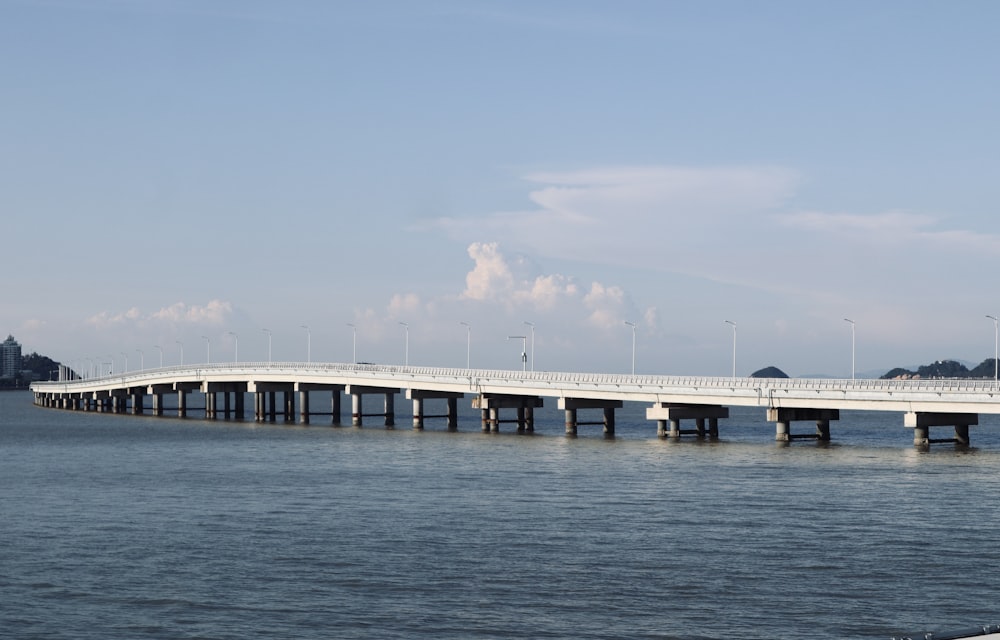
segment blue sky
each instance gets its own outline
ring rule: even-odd
[[[269,329],[274,360],[351,361],[354,323],[359,360],[402,364],[408,331],[410,364],[465,366],[469,322],[473,367],[519,368],[521,344],[507,336],[535,334],[535,369],[628,372],[635,322],[638,373],[729,375],[735,322],[739,376],[772,364],[793,375],[851,376],[851,318],[859,372],[877,371],[953,357],[977,363],[993,354],[1000,257],[999,6],[996,2],[474,1],[0,0],[0,196],[7,263],[0,327],[31,350],[71,363],[129,359],[129,369],[188,361],[266,360]]]

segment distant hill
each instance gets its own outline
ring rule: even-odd
[[[955,360],[940,360],[930,364],[918,367],[916,371],[898,367],[891,370],[882,376],[881,379],[917,379],[940,378],[993,378],[995,374],[996,360],[989,358],[970,370],[967,366]]]
[[[749,377],[754,378],[789,378],[789,376],[779,368],[772,366],[768,366],[752,373]]]

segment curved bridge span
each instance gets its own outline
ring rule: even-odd
[[[164,415],[164,395],[177,395],[177,416],[187,416],[189,394],[203,394],[206,417],[244,417],[246,394],[253,395],[255,420],[296,419],[296,396],[298,400],[298,419],[307,423],[312,415],[330,415],[334,424],[341,424],[341,394],[352,397],[351,423],[360,427],[366,417],[383,417],[387,426],[395,424],[395,396],[402,391],[413,404],[413,427],[422,429],[425,418],[446,418],[450,429],[457,428],[457,400],[470,394],[473,407],[482,410],[482,430],[498,431],[502,422],[516,423],[518,431],[533,431],[533,411],[550,398],[566,413],[566,432],[573,434],[581,424],[603,424],[605,433],[614,434],[614,411],[626,402],[648,403],[647,418],[656,422],[658,435],[670,438],[692,433],[701,437],[718,436],[718,420],[728,418],[728,406],[763,407],[776,426],[776,439],[782,442],[800,438],[830,439],[830,422],[839,419],[839,410],[897,411],[904,414],[904,426],[914,429],[914,444],[923,446],[938,442],[969,443],[968,427],[977,424],[979,413],[1000,413],[1000,387],[995,380],[859,380],[698,377],[460,369],[326,363],[259,363],[188,364],[101,377],[32,383],[35,405],[75,410]],[[318,392],[330,393],[330,412],[312,412],[309,399]],[[792,434],[790,427],[794,421],[816,421],[816,433]],[[954,426],[954,438],[930,439],[929,427]],[[437,415],[425,414],[425,401],[445,400],[447,412]],[[375,413],[364,413],[364,396],[381,396],[381,409]],[[598,422],[581,422],[577,416],[579,410],[602,410],[603,416]],[[501,420],[501,410],[516,410],[516,419]],[[695,429],[681,429],[682,420],[694,420]]]

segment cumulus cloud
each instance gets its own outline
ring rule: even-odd
[[[514,279],[506,260],[499,251],[497,243],[482,243],[474,242],[468,248],[468,255],[475,261],[475,266],[466,276],[466,288],[462,294],[463,298],[474,300],[488,300],[495,299],[503,294],[507,294],[513,289]]]
[[[396,294],[392,297],[388,306],[389,315],[394,317],[411,314],[419,310],[421,306],[421,301],[418,295],[410,292],[405,294]]]
[[[117,313],[105,311],[95,315],[88,319],[89,324],[99,327],[108,327],[129,324],[144,324],[157,323],[203,325],[222,325],[232,313],[232,305],[228,302],[217,300],[211,300],[204,306],[187,304],[179,302],[150,313],[143,313],[138,307],[132,307],[126,311]]]
[[[558,274],[539,276],[526,288],[515,292],[515,300],[528,303],[538,309],[547,310],[554,309],[561,300],[575,297],[578,292],[577,286],[568,277]]]
[[[583,303],[589,311],[588,321],[595,326],[602,328],[609,328],[622,324],[625,313],[625,293],[623,289],[617,286],[606,286],[594,281],[589,291],[583,298]]]
[[[517,277],[507,257],[501,251],[497,242],[487,243],[474,242],[468,248],[468,254],[475,262],[473,269],[466,274],[466,287],[460,297],[467,300],[484,301],[498,301],[505,304],[528,305],[537,310],[551,310],[564,300],[579,296],[578,288],[572,278],[559,274],[528,275]]]

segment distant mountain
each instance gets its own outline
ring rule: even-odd
[[[966,365],[956,360],[940,360],[927,365],[919,366],[915,371],[899,367],[893,369],[883,375],[880,379],[916,379],[939,378],[993,378],[996,370],[996,360],[991,357],[970,370]]]
[[[750,375],[751,378],[789,378],[789,376],[779,368],[772,366],[768,366],[755,372]]]

